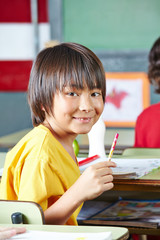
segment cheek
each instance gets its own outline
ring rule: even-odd
[[[104,106],[103,100],[101,101],[97,101],[97,104],[96,102],[95,107],[97,114],[101,114],[103,112]]]
[[[71,112],[74,110],[72,110],[75,104],[74,105],[74,101],[71,101],[71,100],[60,95],[61,96],[56,97],[54,100],[54,110],[59,113],[64,114],[66,114]]]
[[[70,113],[74,113],[72,112],[76,111],[76,105],[74,101],[64,101],[62,105],[63,107],[63,112],[67,114],[68,113],[69,114]]]

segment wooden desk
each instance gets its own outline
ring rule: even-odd
[[[128,239],[129,235],[128,229],[123,227],[105,227],[81,226],[70,226],[52,225],[37,225],[23,224],[23,226],[25,226],[27,230],[34,230],[43,231],[60,232],[89,232],[93,233],[100,232],[112,232],[112,239],[115,240],[124,240]],[[20,227],[20,225],[19,224],[9,225],[4,224],[0,224],[0,226],[12,226]]]
[[[142,179],[134,180],[130,180],[124,179],[126,180],[114,180],[114,189],[112,190],[125,191],[133,191],[140,192],[138,191],[149,192],[160,193],[160,180],[148,180]],[[160,172],[159,173],[160,175]]]

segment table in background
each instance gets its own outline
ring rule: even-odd
[[[106,128],[105,138],[104,141],[106,152],[107,155],[109,151],[111,146],[116,132],[120,133],[119,134],[119,137],[114,154],[121,154],[124,149],[130,147],[132,147],[134,142],[134,129],[114,129]],[[8,134],[5,136],[1,136],[0,139],[0,149],[9,149],[13,147],[21,138],[31,130],[29,127],[28,129],[24,129],[10,134]],[[80,153],[87,154],[88,154],[88,143],[89,145],[88,139],[88,135],[86,134],[81,134],[77,136],[77,139],[79,143],[80,147]]]
[[[0,137],[0,148],[4,148],[8,149],[13,147],[22,137],[28,133],[31,129],[26,129],[19,131],[9,134],[5,136]]]

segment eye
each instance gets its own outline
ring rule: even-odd
[[[96,97],[101,95],[101,92],[93,92],[91,95],[91,96]]]
[[[70,96],[78,96],[78,94],[74,92],[68,92],[67,95]]]
[[[66,96],[75,97],[79,95],[79,94],[76,88],[74,87],[67,86],[63,88],[63,92]]]

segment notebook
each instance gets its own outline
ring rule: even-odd
[[[152,158],[148,159],[149,158],[143,159],[134,159],[128,158],[130,159],[122,158],[112,158],[112,162],[113,160],[117,165],[117,167],[116,168],[112,168],[114,178],[123,179],[127,178],[132,179],[137,179],[142,177],[151,172],[152,170],[157,169],[160,167],[160,159],[156,158]],[[103,161],[107,161],[107,157],[105,158],[100,157],[97,155],[93,156],[93,157],[85,159],[83,159],[78,158],[79,166],[81,173],[88,167],[93,164]],[[85,161],[86,159],[86,163]]]

